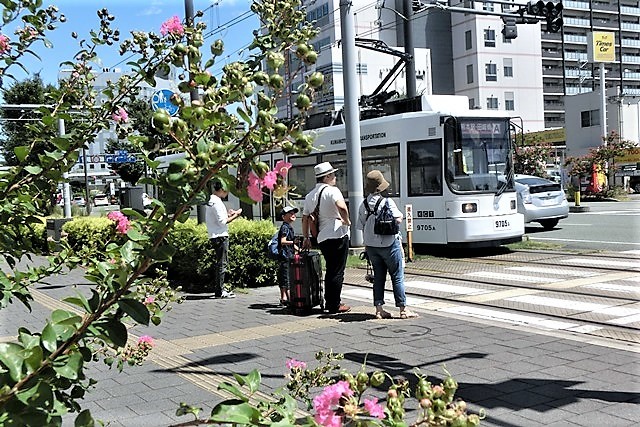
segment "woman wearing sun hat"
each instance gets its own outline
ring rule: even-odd
[[[391,277],[395,303],[400,310],[400,318],[413,318],[418,316],[406,308],[406,299],[404,283],[403,250],[397,235],[382,235],[374,233],[375,214],[374,210],[384,191],[389,187],[389,183],[379,170],[371,170],[366,177],[365,190],[367,196],[359,208],[357,228],[363,230],[363,236],[365,249],[373,267],[374,274],[373,289],[374,306],[376,307],[376,315],[377,319],[392,318],[391,314],[383,309],[384,301],[384,293],[387,271]],[[387,198],[380,203],[388,203],[396,222],[401,223],[404,217],[392,199]],[[368,205],[368,211],[373,213],[369,214],[364,204]],[[382,208],[379,204],[378,210]]]
[[[325,308],[332,314],[349,312],[351,307],[341,303],[341,294],[344,278],[344,274],[349,247],[350,229],[350,222],[348,209],[341,191],[336,186],[336,169],[327,161],[314,166],[316,181],[316,187],[306,195],[303,210],[302,225],[303,239],[303,247],[307,249],[311,248],[309,221],[309,216],[319,205],[319,232],[317,237],[318,245],[325,261]]]

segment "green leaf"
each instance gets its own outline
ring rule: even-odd
[[[76,295],[78,296],[64,298],[63,301],[75,305],[84,309],[88,312],[92,312],[90,308],[89,303],[84,295],[80,294]]]
[[[42,172],[42,168],[39,166],[25,166],[24,169],[32,175],[37,175]]]
[[[41,338],[41,342],[42,346],[48,351],[52,353],[57,349],[57,335],[54,327],[49,323],[47,323],[42,332]]]
[[[244,386],[246,384],[246,380],[245,377],[239,374],[235,373],[232,374],[240,386]]]
[[[132,299],[122,299],[118,301],[119,307],[137,323],[142,324],[146,326],[149,324],[149,320],[150,316],[149,311],[146,306],[142,303],[136,300]]]
[[[29,153],[29,147],[27,146],[19,146],[14,148],[14,152],[19,161],[22,162],[25,160]]]
[[[261,375],[259,371],[255,369],[248,374],[246,378],[249,389],[252,394],[256,392],[258,390],[261,383]]]
[[[22,353],[23,347],[14,343],[0,343],[0,362],[5,365],[9,372],[9,374],[12,380],[17,381],[22,378],[21,371],[23,362]]]
[[[238,115],[240,115],[243,120],[248,124],[251,125],[252,121],[247,112],[242,109],[243,108],[238,107],[237,110]]]
[[[126,234],[129,239],[137,242],[149,240],[148,236],[139,232],[140,231],[133,229],[129,229]]]
[[[94,427],[95,425],[95,421],[92,416],[89,410],[87,409],[79,413],[75,420],[74,426],[77,427]]]
[[[125,325],[121,322],[112,319],[105,322],[97,323],[93,326],[109,340],[118,347],[122,347],[126,345],[128,333]]]
[[[53,43],[49,40],[45,38],[44,40],[43,38],[43,43],[46,48],[49,48],[47,49],[53,48]]]
[[[30,349],[25,349],[23,353],[24,355],[24,364],[27,369],[27,373],[29,374],[33,372],[39,368],[43,359],[43,352],[41,347],[34,347]]]
[[[245,402],[249,400],[240,389],[233,385],[225,382],[218,386],[219,391],[220,390],[224,390],[232,394],[240,399]]]
[[[241,400],[232,399],[220,403],[213,408],[209,420],[215,423],[227,423],[245,425],[254,425],[258,422],[260,415],[259,411]]]
[[[53,393],[50,385],[44,381],[39,381],[36,385],[25,390],[21,391],[16,394],[17,399],[27,405],[42,407],[51,406],[53,398]]]
[[[146,251],[145,250],[145,254],[152,258],[153,260],[161,262],[167,262],[171,260],[176,251],[174,247],[170,245],[164,245],[160,246],[154,250],[150,249]]]
[[[78,373],[82,370],[83,360],[82,355],[77,352],[69,355],[64,362],[66,363],[61,366],[54,366],[54,370],[61,376],[69,379],[74,380],[78,378]]]

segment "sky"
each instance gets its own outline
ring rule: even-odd
[[[41,42],[33,49],[40,57],[41,61],[31,57],[22,61],[30,73],[39,73],[45,83],[56,84],[61,61],[71,60],[80,48],[77,41],[83,38],[89,38],[89,31],[98,28],[98,18],[96,12],[106,6],[109,11],[115,18],[110,27],[120,30],[120,43],[131,36],[130,31],[143,31],[159,33],[161,24],[174,15],[184,20],[185,12],[184,0],[111,0],[107,1],[85,0],[46,0],[44,5],[55,4],[66,17],[67,21],[48,34],[48,38],[54,46],[50,49],[45,48]],[[246,51],[241,50],[252,42],[252,31],[258,28],[258,21],[255,15],[250,12],[250,0],[192,0],[196,11],[201,10],[205,12],[201,20],[207,24],[205,34],[213,32],[211,36],[205,40],[204,52],[208,52],[207,45],[216,39],[221,38],[225,44],[225,50],[222,61],[218,61],[210,70],[214,75],[218,74],[225,63],[248,57]],[[118,52],[119,47],[115,45],[99,50],[101,64],[94,65],[97,69],[118,67],[127,72],[127,55],[121,57]],[[29,77],[25,72],[16,67],[11,69],[11,73],[19,81]],[[17,25],[11,24],[1,28],[0,32],[11,37]],[[73,39],[70,34],[75,31],[79,35],[78,40]]]

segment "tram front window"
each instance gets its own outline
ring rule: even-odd
[[[504,183],[504,176],[509,176],[511,164],[510,158],[511,148],[508,119],[502,119],[448,118],[445,130],[445,138],[447,162],[447,169],[445,173],[445,179],[450,189],[455,192],[497,192]]]

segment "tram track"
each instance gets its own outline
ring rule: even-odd
[[[561,324],[572,325],[571,329],[599,337],[636,344],[640,343],[640,270],[614,266],[558,265],[558,261],[567,257],[578,257],[582,259],[603,259],[600,255],[535,252],[518,252],[494,258],[435,258],[407,264],[405,271],[405,291],[408,299],[424,300],[426,308],[434,300],[436,306],[446,308],[435,311],[451,310],[479,316],[483,313],[517,319],[532,316]],[[349,284],[361,289],[370,289],[372,285],[363,280],[367,269],[361,268],[356,275],[362,272],[362,280],[352,280]],[[532,281],[523,283],[499,275],[510,276],[503,271],[519,274]],[[533,259],[536,255],[545,255],[545,260]],[[604,259],[630,259],[622,257],[609,256]],[[529,271],[512,270],[522,266]],[[545,275],[539,272],[549,268]],[[387,290],[391,289],[387,280]]]

